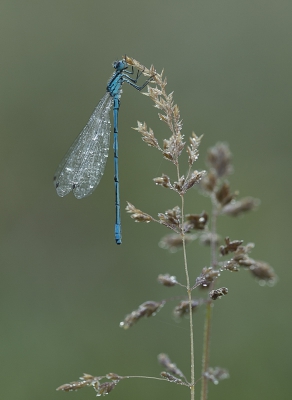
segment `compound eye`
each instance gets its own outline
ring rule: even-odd
[[[127,63],[125,61],[121,60],[117,61],[116,60],[113,64],[113,66],[117,71],[121,71],[127,68]]]
[[[112,64],[115,69],[118,69],[119,67],[119,63],[121,62],[117,61],[114,61],[113,64]]]

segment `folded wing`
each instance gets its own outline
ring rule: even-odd
[[[112,106],[113,100],[108,91],[101,100],[93,112],[88,122],[84,128],[71,146],[57,170],[54,179],[57,194],[62,197],[66,195],[72,190],[76,198],[80,199],[91,194],[99,183],[104,171],[108,155],[111,129],[109,113]]]

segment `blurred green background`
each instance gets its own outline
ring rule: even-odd
[[[174,194],[153,184],[152,178],[175,170],[157,151],[146,146],[132,129],[138,120],[147,122],[160,140],[169,135],[165,125],[159,122],[151,101],[125,84],[120,113],[120,170],[123,234],[123,246],[116,246],[113,235],[114,216],[113,157],[111,151],[104,177],[93,195],[79,202],[71,195],[61,199],[56,195],[52,180],[56,167],[105,91],[106,83],[112,72],[111,63],[125,53],[149,67],[153,63],[159,72],[163,67],[168,80],[168,92],[173,91],[184,122],[184,133],[187,137],[193,130],[204,137],[196,169],[203,169],[207,148],[219,141],[228,142],[233,153],[235,172],[231,177],[232,188],[262,200],[259,210],[238,219],[223,218],[219,223],[219,231],[224,235],[257,243],[251,257],[268,261],[275,269],[280,279],[274,288],[260,287],[246,271],[222,275],[221,284],[229,288],[229,296],[216,303],[212,328],[211,365],[228,368],[232,379],[210,387],[210,398],[243,399],[291,399],[291,390],[288,372],[291,368],[291,325],[290,294],[291,264],[289,260],[291,188],[288,177],[291,166],[291,32],[292,1],[158,1],[65,0],[37,1],[0,0],[1,92],[0,121],[1,143],[0,173],[1,193],[1,238],[0,242],[1,276],[1,343],[1,397],[7,399],[92,399],[95,395],[91,388],[77,393],[54,392],[57,386],[78,378],[84,372],[100,375],[110,372],[157,376],[161,370],[156,361],[157,354],[164,351],[189,375],[189,357],[188,320],[178,324],[171,318],[172,302],[154,318],[140,322],[128,331],[121,330],[118,325],[125,315],[147,300],[158,300],[183,293],[179,288],[167,289],[156,284],[157,274],[169,272],[184,281],[182,253],[170,254],[156,244],[169,231],[155,224],[135,224],[124,211],[126,199],[153,216],[175,206],[179,200]],[[110,395],[112,399],[162,399],[189,398],[188,389],[157,381],[132,380],[121,383]],[[188,248],[192,281],[209,262],[209,250],[195,243]],[[195,316],[196,373],[199,377],[204,312],[202,308]],[[186,212],[210,211],[208,200],[194,190],[187,198]]]

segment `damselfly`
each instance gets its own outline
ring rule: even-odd
[[[56,172],[54,178],[54,182],[56,189],[58,195],[62,197],[73,191],[74,196],[79,200],[91,194],[99,183],[104,171],[109,149],[111,127],[109,113],[113,105],[113,112],[114,138],[113,140],[114,160],[115,205],[116,214],[115,227],[115,239],[117,244],[121,244],[121,227],[120,208],[119,185],[118,160],[118,114],[120,106],[121,89],[124,82],[126,82],[138,90],[142,89],[150,82],[150,77],[141,87],[136,84],[143,71],[138,71],[135,80],[128,75],[135,73],[132,65],[132,70],[127,70],[128,65],[125,59],[112,63],[115,70],[107,85],[106,93],[100,101],[85,126],[68,151]]]

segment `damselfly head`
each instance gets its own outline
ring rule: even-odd
[[[121,71],[127,68],[128,66],[128,65],[125,60],[118,60],[120,61],[116,61],[113,63],[113,67],[118,71]]]

